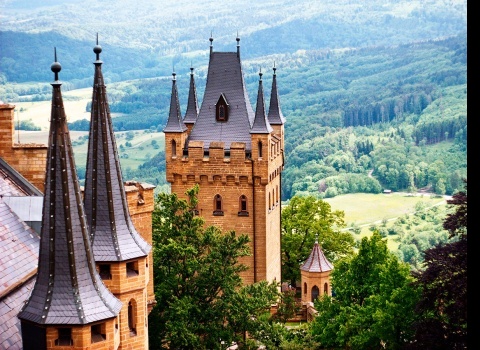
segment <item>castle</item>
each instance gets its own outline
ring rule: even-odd
[[[207,225],[214,225],[225,231],[233,230],[239,234],[249,234],[252,255],[240,261],[250,268],[241,275],[244,283],[248,284],[263,280],[281,282],[280,224],[281,206],[281,175],[284,165],[284,118],[279,105],[275,66],[274,68],[269,110],[267,115],[265,108],[262,75],[260,70],[256,109],[254,113],[247,94],[240,57],[240,40],[237,36],[237,52],[214,52],[213,47],[213,38],[210,38],[210,50],[207,80],[202,104],[199,109],[192,67],[187,109],[183,119],[180,110],[175,72],[173,76],[170,110],[168,120],[164,129],[165,139],[166,177],[171,186],[171,191],[184,198],[187,189],[199,184],[197,213],[204,218]]]
[[[0,275],[2,282],[0,289],[1,348],[13,349],[148,349],[148,315],[155,303],[153,284],[152,238],[153,186],[145,183],[123,182],[100,60],[101,49],[97,37],[95,68],[85,185],[82,190],[78,182],[59,78],[61,67],[56,58],[51,68],[54,74],[49,145],[14,143],[14,105],[0,103]],[[191,71],[187,111],[181,116],[175,73],[173,74],[170,110],[165,128],[166,175],[172,191],[181,196],[196,183],[200,188],[196,214],[203,216],[207,224],[249,235],[252,254],[241,261],[250,268],[241,275],[245,284],[261,281],[281,281],[280,223],[281,175],[284,165],[284,118],[279,105],[275,65],[268,114],[265,110],[262,75],[260,70],[255,113],[247,95],[240,58],[239,37],[236,52],[214,52],[211,38],[207,81],[202,106],[198,107],[193,67]],[[321,252],[316,244],[309,259],[302,268],[302,282],[305,286],[304,300],[314,299],[318,284],[324,287],[319,294],[331,293],[325,269],[315,270]]]

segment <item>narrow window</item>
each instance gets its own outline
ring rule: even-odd
[[[312,289],[311,296],[311,301],[314,302],[317,298],[319,294],[319,288],[316,286],[315,285]]]
[[[271,210],[271,194],[269,191],[268,200],[268,209]]]
[[[224,95],[222,94],[219,98],[216,104],[216,119],[217,121],[224,122],[228,120],[228,104]]]
[[[111,272],[111,268],[110,264],[99,264],[99,271],[100,277],[104,280],[111,280],[112,278]]]
[[[328,285],[326,282],[324,285],[324,294],[328,295]]]
[[[177,141],[173,140],[171,142],[171,155],[172,157],[176,157],[176,142]]]
[[[68,346],[73,345],[72,333],[72,329],[70,328],[58,328],[58,337],[55,341],[55,345],[58,346]]]
[[[130,262],[127,262],[126,267],[126,271],[127,277],[132,277],[137,276],[139,275],[138,262],[139,261],[134,261]]]
[[[261,142],[258,142],[258,157],[261,158],[263,157],[263,153],[262,144]]]
[[[279,201],[279,188],[277,184],[276,189],[276,202],[278,205]]]
[[[214,198],[214,208],[213,215],[219,216],[223,216],[224,214],[222,204],[222,198],[218,193]]]
[[[101,324],[92,325],[91,328],[91,343],[95,343],[100,342],[106,340],[106,333],[105,329],[106,329],[105,323],[103,323]]]
[[[239,199],[239,209],[238,216],[248,216],[249,214],[247,208],[247,198],[245,195],[241,195]]]
[[[130,332],[130,336],[135,336],[137,335],[136,328],[136,306],[134,301],[132,300],[131,300],[128,305],[128,324]]]
[[[304,286],[303,287],[305,296],[307,293],[307,285],[305,281],[304,283]]]

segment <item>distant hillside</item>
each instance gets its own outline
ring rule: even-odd
[[[140,7],[137,2],[128,0],[108,1],[85,0],[51,1],[5,1],[0,24],[0,41],[2,48],[0,64],[0,82],[49,82],[49,68],[53,58],[53,47],[57,47],[62,68],[62,79],[72,82],[75,88],[86,87],[90,83],[92,54],[96,33],[100,35],[100,44],[105,48],[102,58],[106,63],[105,69],[110,82],[169,75],[174,66],[178,73],[187,72],[191,64],[198,68],[208,51],[208,38],[213,34],[215,50],[235,50],[237,32],[241,39],[242,57],[246,59],[275,54],[291,54],[301,50],[314,50],[398,45],[447,37],[466,31],[466,0],[406,1],[386,2],[382,0],[326,0],[321,2],[309,0],[292,1],[287,0],[258,2],[250,0],[193,2],[185,0],[168,1],[144,0]]]

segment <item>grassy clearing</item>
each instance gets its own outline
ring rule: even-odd
[[[332,210],[342,210],[345,214],[345,222],[347,226],[346,230],[350,230],[354,226],[360,227],[361,230],[359,234],[352,233],[357,241],[364,237],[369,237],[372,233],[369,228],[373,225],[379,226],[384,225],[387,227],[392,227],[397,218],[407,214],[411,214],[415,213],[415,208],[418,202],[424,203],[427,208],[435,206],[441,206],[446,207],[446,198],[436,196],[432,194],[418,194],[414,195],[400,192],[388,194],[366,194],[360,193],[343,195],[332,198],[325,199],[331,206]],[[397,249],[399,243],[397,235],[389,235],[387,242],[389,249],[393,251]]]
[[[115,135],[117,147],[119,151],[120,162],[123,170],[129,168],[135,169],[139,166],[164,149],[164,134],[161,132],[146,132],[142,130],[132,132],[134,135],[132,139],[128,141],[127,138],[127,132],[116,132]],[[88,132],[82,131],[71,131],[70,134],[72,142],[76,165],[81,167],[86,164],[88,141]],[[20,131],[20,143],[33,143],[48,144],[48,131]],[[127,140],[131,145],[128,147],[126,146]],[[17,134],[15,138],[17,141]]]

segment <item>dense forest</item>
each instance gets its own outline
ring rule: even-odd
[[[408,191],[427,188],[439,194],[451,194],[461,188],[461,179],[466,177],[467,111],[466,63],[467,62],[466,1],[393,2],[325,1],[321,7],[307,0],[296,2],[280,1],[274,6],[246,1],[235,2],[236,7],[219,10],[211,0],[199,6],[190,4],[189,11],[180,11],[178,2],[165,1],[161,10],[155,2],[146,1],[144,6],[133,9],[128,1],[112,3],[108,11],[101,11],[103,4],[97,4],[89,11],[83,2],[72,0],[66,2],[50,1],[40,8],[28,0],[6,4],[7,19],[1,23],[0,94],[3,101],[23,101],[50,100],[50,67],[55,46],[62,65],[63,90],[68,90],[91,86],[94,34],[80,29],[91,23],[91,28],[99,28],[104,74],[107,84],[111,111],[119,115],[113,121],[116,130],[163,130],[169,107],[172,71],[176,71],[181,105],[186,106],[190,67],[194,67],[198,96],[201,104],[208,62],[208,36],[212,34],[214,51],[235,51],[235,35],[240,37],[242,63],[250,101],[256,101],[259,71],[264,72],[265,99],[269,100],[272,67],[276,65],[282,111],[286,118],[285,169],[282,176],[282,199],[287,200],[296,194],[310,194],[322,198],[353,192],[377,193],[385,189]],[[126,177],[149,181],[165,189],[164,157],[161,152],[139,169],[124,169]],[[86,119],[69,124],[72,130],[87,130],[89,124]],[[206,24],[225,22],[243,29],[236,32],[219,24],[207,29]],[[121,24],[109,26],[109,19],[114,12]]]

